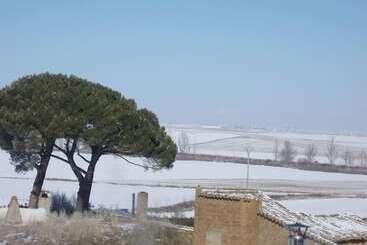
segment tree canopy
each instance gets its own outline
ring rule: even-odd
[[[34,194],[39,194],[47,168],[50,157],[56,158],[69,164],[79,182],[79,188],[78,197],[81,201],[81,209],[86,210],[92,185],[95,166],[102,155],[114,154],[131,163],[137,164],[126,159],[126,156],[143,157],[145,160],[143,166],[156,169],[172,167],[177,151],[177,147],[166,133],[164,127],[160,126],[159,121],[154,113],[146,109],[139,109],[134,100],[125,98],[120,93],[100,84],[91,82],[74,76],[44,73],[21,78],[0,91],[0,147],[9,151],[18,171],[25,171],[33,167],[41,174],[36,179],[33,190]],[[88,169],[83,169],[78,165],[75,156],[87,163]],[[54,148],[63,153],[64,157],[53,153]],[[84,147],[88,154],[81,154],[80,147]],[[56,143],[57,139],[61,140],[61,144]]]
[[[145,159],[143,167],[158,169],[171,167],[177,152],[177,147],[166,133],[164,128],[160,126],[158,119],[155,114],[146,109],[138,109],[134,100],[128,99],[123,96],[119,93],[101,85],[89,82],[86,82],[84,87],[78,92],[77,99],[78,103],[73,106],[74,111],[69,114],[70,120],[79,123],[73,124],[72,130],[66,130],[64,135],[65,143],[62,145],[54,145],[58,150],[63,153],[65,157],[54,156],[60,160],[68,163],[78,180],[80,188],[78,194],[78,198],[79,208],[83,210],[87,208],[93,180],[94,170],[97,163],[102,155],[113,154],[119,156],[130,163],[137,164],[126,159],[125,156],[143,157]],[[81,159],[89,166],[84,170],[76,160]],[[79,152],[82,145],[89,153],[87,157]]]

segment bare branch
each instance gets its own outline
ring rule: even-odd
[[[279,140],[277,139],[275,139],[273,148],[274,160],[277,161],[279,160]]]
[[[361,166],[365,166],[365,165],[367,162],[367,152],[365,150],[361,150],[358,156],[359,158],[360,164]]]
[[[84,176],[81,174],[86,174],[86,171],[81,168],[77,166],[73,159],[69,160],[69,165],[71,166],[72,170],[76,176],[78,178],[79,182],[84,180]]]
[[[245,145],[245,150],[246,152],[248,160],[249,159],[251,154],[253,150],[253,148],[251,144],[249,143]]]
[[[188,135],[184,132],[182,131],[178,138],[177,143],[177,147],[178,145],[179,152],[185,153],[189,153],[191,152],[190,141]]]
[[[80,150],[78,148],[77,153],[77,155],[86,162],[90,164],[92,162],[90,161],[84,157],[84,156],[80,154]]]
[[[87,175],[87,171],[86,171],[80,167],[75,164],[75,167],[81,172],[85,175],[86,173]]]
[[[348,149],[345,149],[344,153],[343,151],[342,157],[344,161],[345,165],[347,165],[352,166],[354,161],[354,156],[352,152]]]
[[[68,164],[73,168],[73,164],[72,164],[67,160],[63,158],[53,154],[51,156]],[[74,163],[74,167],[80,172],[84,174],[88,173],[85,170],[78,166]]]
[[[283,161],[288,163],[294,161],[295,157],[297,156],[297,152],[293,145],[290,141],[285,141],[284,144],[284,146],[280,153],[280,159]]]
[[[60,147],[56,144],[54,144],[54,147],[58,150],[64,153],[64,154],[68,154],[67,153],[64,149]]]
[[[59,156],[52,154],[51,153],[51,157],[55,158],[69,164],[69,162],[65,159]]]
[[[314,162],[318,152],[316,145],[313,143],[312,143],[308,145],[307,146],[305,150],[305,154],[307,162],[312,163]]]
[[[130,164],[140,167],[144,168],[145,169],[149,169],[158,170],[162,169],[158,166],[149,166],[141,164],[136,163],[129,160],[123,156],[119,154],[114,154],[117,156],[121,158]]]
[[[336,159],[337,159],[338,155],[336,144],[334,139],[333,137],[327,145],[326,153],[326,157],[328,158],[330,164],[334,164]]]

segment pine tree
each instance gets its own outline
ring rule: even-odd
[[[68,163],[79,182],[77,208],[81,211],[87,210],[92,186],[95,167],[102,155],[113,154],[118,156],[132,164],[137,164],[127,160],[125,156],[138,156],[147,159],[141,167],[158,169],[171,167],[177,152],[177,147],[159,124],[158,119],[155,114],[146,109],[138,109],[135,101],[124,97],[119,93],[97,83],[93,83],[75,76],[45,73],[37,75],[27,76],[14,82],[9,86],[0,90],[0,147],[8,151],[12,158],[12,162],[18,171],[27,171],[33,168],[37,170],[36,178],[33,184],[29,205],[33,208],[37,207],[38,199],[51,156]],[[88,164],[87,169],[82,169],[76,161],[76,155]],[[80,153],[80,146],[87,147],[90,157]],[[64,153],[64,158],[52,153],[54,149]],[[56,139],[62,139],[63,145],[56,144]]]

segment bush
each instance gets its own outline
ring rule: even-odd
[[[65,193],[53,193],[52,196],[50,210],[50,212],[54,212],[58,214],[56,215],[60,215],[60,213],[65,213],[63,214],[69,215],[73,214],[76,206],[76,202],[75,198],[68,198]]]

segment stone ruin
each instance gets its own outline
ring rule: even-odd
[[[16,196],[12,196],[10,203],[9,203],[7,212],[5,218],[5,223],[8,224],[20,224],[22,223],[22,219],[20,210],[18,200]]]
[[[146,192],[139,192],[137,197],[137,201],[136,216],[138,222],[143,222],[147,221],[148,200],[148,193]]]

